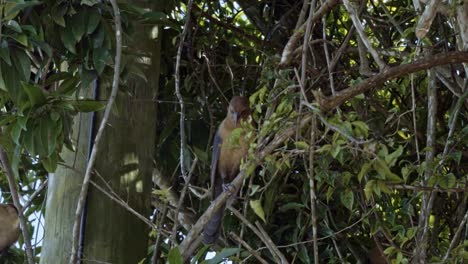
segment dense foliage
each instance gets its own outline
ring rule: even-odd
[[[222,250],[216,260],[229,256],[234,260],[277,262],[283,257],[289,262],[314,263],[314,244],[321,263],[365,263],[372,250],[383,251],[391,263],[460,262],[467,259],[468,95],[468,4],[463,1],[309,1],[278,0],[240,1],[195,1],[189,11],[185,2],[167,1],[163,12],[144,8],[143,2],[119,3],[124,27],[124,49],[120,92],[125,94],[127,78],[151,79],[143,73],[151,55],[137,48],[135,35],[141,27],[154,27],[161,38],[159,86],[154,97],[157,107],[157,127],[154,151],[155,168],[152,215],[160,230],[148,234],[154,239],[148,247],[148,264],[152,257],[156,238],[163,235],[170,237],[174,226],[178,227],[176,239],[161,239],[155,259],[176,261],[188,252],[177,248],[209,205],[209,171],[212,140],[218,124],[224,118],[228,99],[238,93],[249,96],[257,127],[246,128],[255,141],[242,168],[248,174],[235,206],[245,220],[238,216],[236,211],[227,213],[224,220],[224,238],[214,250]],[[105,104],[93,100],[91,89],[98,79],[103,87],[111,87],[114,52],[113,14],[109,5],[101,1],[16,1],[2,1],[0,8],[0,59],[1,147],[7,152],[23,198],[27,199],[58,165],[62,148],[75,148],[68,136],[76,113],[101,110]],[[174,92],[177,49],[188,11],[190,16],[181,56],[181,91],[186,110],[180,113],[180,102]],[[29,221],[46,213],[43,190],[26,211]],[[0,188],[3,200],[11,202],[7,180],[1,177]],[[184,142],[181,147],[179,122],[181,115],[186,126]],[[193,253],[200,260],[209,249],[199,245]],[[181,165],[191,174],[190,182],[179,175]],[[22,250],[15,250],[10,259],[22,256]],[[179,199],[186,190],[183,206],[178,208]],[[30,227],[34,234],[41,225],[34,224]],[[185,164],[180,164],[180,152],[184,155]],[[248,250],[258,251],[257,260]],[[187,217],[177,219],[176,212]],[[237,251],[240,239],[245,242]]]

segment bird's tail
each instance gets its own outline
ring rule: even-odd
[[[205,226],[203,232],[203,243],[206,244],[213,244],[217,239],[219,237],[220,229],[225,208],[225,206],[223,206],[216,212],[213,215],[209,220]]]

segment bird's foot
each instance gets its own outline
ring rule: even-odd
[[[236,189],[234,185],[230,183],[225,183],[227,184],[222,184],[222,187],[223,191],[229,193],[229,195],[231,195],[235,193],[236,191]]]

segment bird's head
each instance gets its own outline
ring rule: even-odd
[[[227,116],[234,126],[234,127],[238,127],[239,124],[241,120],[247,120],[247,119],[251,114],[251,110],[250,110],[248,98],[247,98],[243,96],[234,96],[231,100],[228,109],[228,114]]]

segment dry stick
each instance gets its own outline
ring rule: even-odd
[[[156,264],[157,262],[157,258],[159,254],[159,247],[161,239],[161,232],[158,232],[156,240],[154,246],[153,254],[152,259],[152,264]],[[161,217],[158,216],[159,220],[157,225],[160,230],[161,230],[167,215],[168,207],[167,203],[166,203],[161,213]]]
[[[417,38],[420,39],[424,38],[428,32],[437,13],[437,11],[439,4],[443,1],[439,0],[431,0],[429,4],[427,4],[423,13],[420,18],[416,27],[415,33]]]
[[[420,164],[420,153],[418,139],[418,135],[417,137],[418,131],[417,127],[416,114],[416,100],[415,95],[414,78],[414,74],[411,74],[410,78],[411,86],[412,106],[411,113],[412,111],[412,119],[414,136],[417,161],[418,165]]]
[[[317,226],[317,221],[318,217],[317,216],[316,203],[317,197],[315,192],[314,169],[314,159],[316,140],[315,142],[316,132],[316,117],[314,116],[311,120],[310,148],[309,153],[309,170],[308,172],[310,189],[311,207],[312,222],[313,236],[313,241],[314,263],[319,263],[318,243],[317,236],[318,229]]]
[[[233,232],[229,232],[231,233],[228,235],[232,236],[230,237],[240,244],[249,251],[250,254],[256,258],[259,262],[264,264],[268,264],[268,262],[259,255],[247,242],[243,240]]]
[[[312,26],[312,19],[315,11],[316,1],[317,0],[311,0],[310,8],[306,26],[306,31],[304,37],[302,48],[302,52],[301,71],[301,81],[303,86],[305,86],[307,69],[307,55],[308,47],[307,43],[308,43],[310,38]],[[326,43],[323,44],[326,45]]]
[[[325,97],[321,95],[316,96],[320,104],[320,108],[323,112],[327,112],[342,104],[355,96],[375,88],[379,88],[379,86],[385,83],[385,81],[416,72],[429,69],[438,66],[457,63],[468,63],[468,52],[463,52],[457,51],[455,52],[451,52],[428,56],[424,58],[415,61],[409,64],[404,64],[386,69],[386,70],[374,76],[364,80],[360,83],[340,91],[333,96]]]
[[[373,47],[366,34],[364,31],[364,28],[361,21],[359,19],[356,10],[352,5],[349,0],[343,0],[344,5],[349,14],[350,14],[353,24],[355,27],[361,40],[362,40],[364,44],[375,61],[378,65],[381,72],[386,68],[386,65],[384,61],[380,58],[378,53],[377,52]]]
[[[208,71],[209,76],[213,83],[220,93],[225,101],[225,102],[229,104],[229,100],[228,99],[224,94],[222,90],[214,77],[210,66],[210,62],[208,58],[204,53],[203,56],[205,59]]]
[[[22,207],[23,213],[32,203],[32,202],[41,191],[47,186],[48,180],[47,178],[34,192],[29,198],[29,200],[24,204],[23,209]]]
[[[112,90],[101,122],[94,142],[92,150],[86,170],[75,214],[75,218],[73,228],[72,245],[71,254],[69,262],[71,264],[75,264],[78,259],[78,242],[80,231],[80,221],[82,216],[91,177],[98,150],[99,144],[101,138],[109,117],[111,109],[118,91],[120,67],[122,48],[122,33],[120,12],[116,0],[109,0],[112,6],[114,14],[116,45],[116,50]]]
[[[308,6],[308,0],[303,0],[303,4],[301,9],[299,17],[296,23],[295,30],[298,30],[304,22],[304,21]]]
[[[280,263],[282,261],[279,257],[275,252],[274,248],[272,248],[270,244],[260,231],[258,228],[257,228],[249,221],[238,211],[231,206],[227,208],[238,218],[248,227],[261,239],[269,250],[276,262],[276,263]]]
[[[436,126],[437,104],[437,93],[436,86],[437,88],[435,70],[428,70],[428,85],[427,89],[428,97],[428,109],[427,124],[426,155],[425,160],[429,165],[434,161],[435,153],[435,148],[434,148],[436,136]],[[427,258],[427,243],[429,228],[429,220],[435,196],[433,192],[428,193],[424,193],[421,203],[421,210],[418,225],[420,230],[416,240],[417,244],[415,258],[420,263],[425,263]],[[429,179],[433,176],[434,172],[433,168],[428,168],[425,173],[423,181],[423,185],[427,185]]]
[[[195,167],[198,161],[198,157],[195,157],[194,161],[193,162],[188,176],[185,180],[185,184],[182,190],[177,206],[174,217],[174,223],[172,232],[171,239],[176,245],[177,243],[176,237],[178,225],[178,218],[180,210],[183,204],[184,199],[192,176],[195,169]]]
[[[181,59],[185,38],[187,34],[189,26],[191,12],[193,1],[189,0],[187,6],[187,14],[185,18],[185,23],[181,34],[178,48],[176,57],[175,74],[175,92],[179,102],[180,108],[180,117],[179,121],[180,129],[180,164],[182,177],[185,179],[187,174],[185,166],[185,152],[187,148],[186,144],[185,131],[185,106],[183,98],[180,91],[180,65]]]
[[[299,29],[295,30],[295,33],[291,36],[282,53],[280,64],[280,67],[285,67],[290,64],[293,58],[293,54],[297,43],[304,34],[304,30],[307,24],[305,22]],[[310,19],[310,23],[314,23],[331,10],[336,6],[338,6],[341,0],[328,0],[322,4],[320,8],[315,12],[313,17]]]
[[[264,229],[258,221],[256,221],[255,224],[258,229],[262,235],[264,239],[264,241],[270,249],[271,250],[279,257],[281,261],[280,263],[282,264],[286,264],[290,263],[288,261],[278,248],[273,242],[272,240]]]
[[[452,188],[444,189],[437,186],[415,186],[399,184],[387,184],[388,187],[393,189],[408,190],[420,192],[431,192],[452,193],[461,193],[468,192],[468,186],[464,188]]]
[[[467,210],[462,221],[459,225],[456,232],[444,257],[442,263],[444,263],[446,262],[451,251],[455,246],[455,245],[457,242],[462,230],[463,230],[464,226],[467,221],[468,217],[468,210]]]
[[[2,167],[3,171],[7,178],[11,194],[14,205],[17,209],[24,241],[26,254],[27,258],[29,264],[34,264],[34,259],[30,237],[29,230],[27,224],[27,220],[23,213],[23,209],[20,200],[15,177],[6,153],[2,146],[0,146],[0,160]]]
[[[210,205],[189,232],[182,243],[180,245],[180,251],[183,252],[183,256],[184,260],[188,260],[194,251],[189,249],[196,249],[197,239],[203,228],[215,212],[225,204],[228,198],[232,196],[232,193],[226,192],[222,192]],[[295,126],[291,126],[284,129],[282,133],[277,133],[274,139],[268,144],[260,144],[256,154],[257,159],[248,161],[246,165],[231,183],[235,189],[239,189],[246,176],[246,169],[250,166],[256,166],[261,163],[266,156],[271,153],[281,144],[294,134],[296,128]],[[305,115],[300,124],[300,127],[303,127],[310,122],[312,115]]]
[[[156,225],[144,216],[139,213],[131,207],[119,197],[117,197],[114,195],[105,190],[99,185],[93,181],[89,182],[98,190],[100,191],[107,196],[112,200],[116,202],[129,212],[134,215],[139,219],[141,220],[151,228],[155,230],[159,230]],[[169,237],[169,234],[164,236]]]

